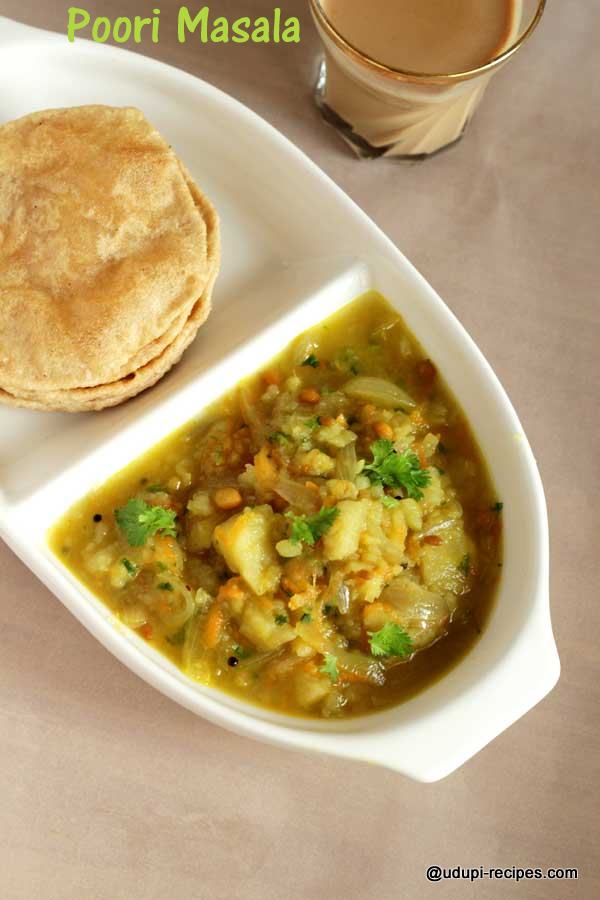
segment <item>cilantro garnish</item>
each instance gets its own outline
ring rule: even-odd
[[[401,627],[394,623],[388,623],[378,631],[370,634],[369,639],[372,654],[375,656],[396,656],[401,658],[405,658],[411,655],[413,651],[413,647],[411,638]]]
[[[373,456],[373,462],[364,467],[364,471],[373,483],[396,488],[403,488],[409,497],[419,501],[423,496],[421,489],[429,484],[431,476],[429,472],[421,467],[418,457],[411,451],[407,450],[400,454],[394,450],[392,442],[381,438],[370,446]]]
[[[496,514],[500,514],[502,512],[504,505],[503,503],[498,501],[492,507],[492,511],[496,513]]]
[[[320,426],[319,417],[312,417],[305,420],[304,424],[309,430],[313,430]]]
[[[315,355],[311,353],[306,358],[302,363],[302,367],[310,367],[317,368],[319,365],[319,360]]]
[[[290,442],[290,437],[284,433],[280,431],[276,431],[268,436],[268,441],[273,444],[277,444],[282,445]]]
[[[278,625],[282,625],[287,624],[289,620],[287,615],[285,614],[277,614],[274,618],[276,624]]]
[[[300,621],[309,624],[312,620],[312,614],[309,612],[304,612],[300,619]]]
[[[123,558],[121,561],[123,566],[124,566],[129,575],[133,577],[138,574],[139,568],[137,565],[126,558]]]
[[[123,532],[131,546],[141,546],[145,544],[149,537],[159,532],[169,536],[176,537],[175,523],[176,513],[161,506],[152,506],[137,498],[132,498],[123,507],[116,509],[114,513],[117,524]]]
[[[339,673],[337,663],[337,659],[333,654],[327,653],[324,659],[324,664],[319,668],[319,672],[328,675],[332,682],[335,683],[339,680]]]
[[[297,516],[289,512],[286,515],[292,523],[290,535],[290,540],[294,543],[305,543],[312,547],[329,529],[339,514],[339,509],[336,507],[323,507],[319,512],[312,516]]]
[[[164,591],[168,591],[172,592],[174,590],[173,585],[169,582],[162,582],[157,585],[159,589]]]
[[[242,660],[252,656],[253,650],[246,648],[244,648],[240,645],[236,644],[233,648],[233,652],[236,657],[240,660]]]
[[[466,554],[462,559],[458,566],[459,571],[466,576],[469,574],[470,566],[470,554]]]

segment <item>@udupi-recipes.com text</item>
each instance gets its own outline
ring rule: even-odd
[[[445,868],[437,865],[427,867],[426,876],[429,882],[438,882],[448,880],[464,880],[472,882],[485,879],[514,881],[518,882],[524,880],[577,880],[579,876],[578,868],[562,868],[558,867],[543,869],[538,867],[534,868],[523,868],[514,866],[505,868],[495,867],[485,868],[481,866],[472,868],[459,866]]]

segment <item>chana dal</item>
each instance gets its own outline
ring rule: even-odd
[[[63,563],[126,624],[163,653],[192,678],[262,706],[291,714],[319,717],[340,717],[367,713],[402,702],[444,675],[476,642],[489,613],[499,575],[502,508],[464,414],[398,315],[381,296],[371,291],[295,340],[286,350],[188,424],[79,502],[51,531],[50,544]]]

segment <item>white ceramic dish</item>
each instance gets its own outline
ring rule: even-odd
[[[382,764],[420,781],[433,781],[450,773],[543,698],[559,678],[559,663],[551,629],[548,598],[548,530],[543,490],[532,452],[508,398],[482,355],[439,297],[373,223],[319,170],[279,133],[239,103],[191,76],[135,54],[35,30],[0,18],[0,122],[43,108],[91,103],[139,106],[168,137],[220,211],[223,225],[224,261],[211,318],[181,365],[154,389],[122,407],[99,414],[72,416],[0,409],[0,535],[98,640],[138,675],[188,709],[238,733],[282,745]],[[298,333],[372,286],[382,291],[395,305],[440,368],[473,425],[505,507],[505,562],[498,600],[485,634],[466,658],[440,682],[402,706],[369,717],[337,723],[288,718],[256,708],[193,683],[143,641],[115,623],[110,613],[63,568],[44,543],[47,528],[79,497],[183,422]]]

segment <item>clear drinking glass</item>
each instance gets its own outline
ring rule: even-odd
[[[403,159],[422,159],[457,142],[462,136],[491,78],[529,38],[539,23],[547,0],[520,0],[512,34],[505,49],[486,63],[468,71],[432,74],[413,72],[391,67],[371,58],[347,41],[328,18],[321,0],[309,0],[314,20],[324,45],[325,53],[320,66],[315,95],[316,101],[326,121],[336,129],[358,155],[363,158],[392,157]]]

